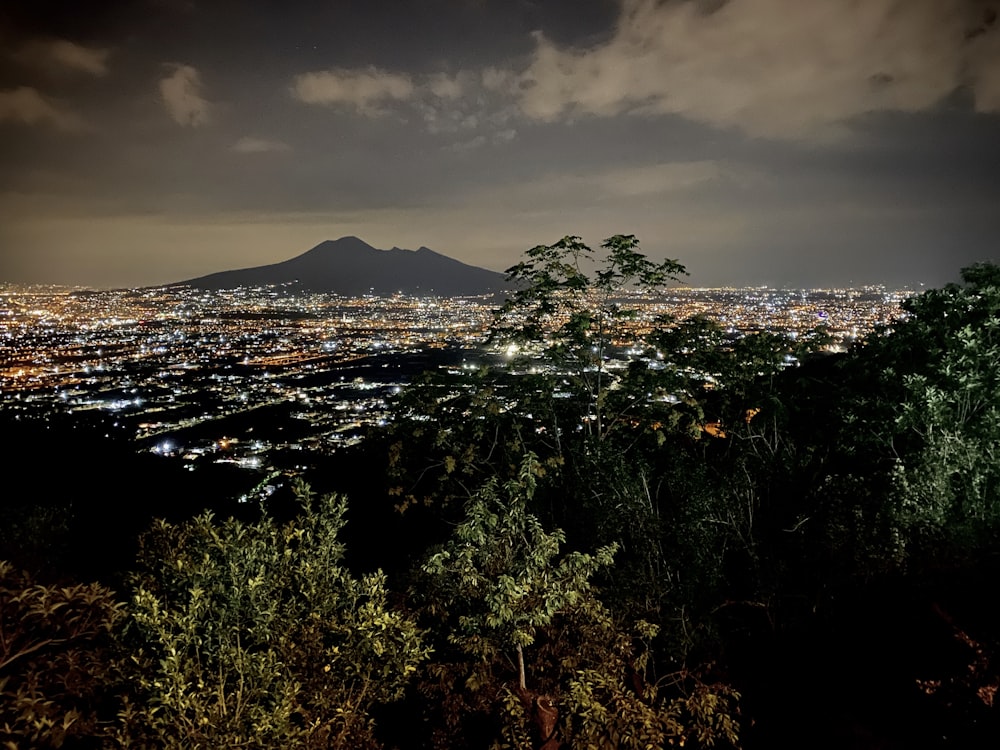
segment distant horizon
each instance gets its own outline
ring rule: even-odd
[[[100,291],[108,291],[166,287],[184,284],[188,280],[214,274],[278,264],[293,259],[327,242],[334,242],[349,238],[356,238],[378,251],[401,250],[414,253],[423,248],[474,267],[502,274],[521,258],[502,269],[496,269],[479,266],[425,244],[413,249],[397,245],[381,248],[356,235],[344,235],[337,238],[326,238],[295,254],[253,265],[210,270],[206,272],[163,281],[142,282],[124,285],[85,283],[54,280],[12,280],[0,277],[0,284],[10,284],[16,286],[51,286]],[[849,280],[838,283],[829,282],[809,284],[779,283],[764,281],[700,284],[684,280],[677,286],[686,288],[706,290],[721,289],[833,290],[838,289],[862,289],[868,287],[880,287],[894,291],[918,291],[928,288],[937,288],[949,283],[959,281],[962,268],[981,262],[998,263],[997,259],[986,258],[967,262],[960,268],[955,268],[953,276],[934,283],[919,281],[900,282],[872,280],[858,281]],[[599,258],[601,241],[589,243]],[[690,276],[696,275],[688,266]],[[685,265],[683,259],[676,259]]]
[[[880,276],[873,275],[855,280],[841,268],[831,272],[835,279],[813,277],[813,281],[780,280],[784,272],[778,269],[769,275],[763,268],[755,278],[740,280],[720,280],[721,272],[717,270],[700,274],[709,278],[697,284],[698,269],[682,257],[674,258],[687,268],[692,280],[684,283],[699,288],[751,288],[768,287],[786,289],[859,288],[867,286],[883,286],[895,289],[937,288],[960,280],[961,270],[978,263],[1000,263],[1000,250],[996,255],[966,256],[950,269],[947,262],[937,262],[938,267],[931,273],[920,275],[906,273],[904,269],[894,269]],[[324,243],[358,235],[344,235],[338,238],[327,237],[297,251],[277,253],[272,257],[261,255],[254,264],[219,266],[204,258],[188,271],[181,268],[171,276],[149,275],[143,270],[137,271],[133,283],[119,283],[90,280],[71,281],[64,269],[49,266],[27,273],[10,275],[0,257],[0,282],[18,285],[47,285],[94,288],[103,290],[166,286],[181,283],[185,280],[228,271],[278,264],[296,257]],[[522,259],[523,253],[538,244],[548,244],[559,240],[559,235],[523,248],[520,255],[513,253],[503,264],[485,265],[426,243],[411,248],[397,243],[382,247],[359,236],[363,242],[380,251],[403,250],[414,252],[423,248],[474,267],[502,274]],[[595,240],[583,238],[599,255],[601,243],[606,237]],[[651,253],[641,246],[640,251],[657,261],[668,257],[662,253]],[[85,269],[80,275],[87,280],[93,273]]]
[[[854,285],[805,287],[801,286],[745,285],[697,286],[681,283],[668,287],[668,291],[681,290],[692,292],[735,291],[820,292],[826,292],[880,290],[890,293],[918,293],[935,287],[924,285],[914,286],[894,286],[878,283]],[[100,287],[93,285],[65,284],[41,282],[13,282],[0,280],[0,288],[9,287],[20,289],[51,289],[69,292],[131,292],[149,289],[165,289],[186,287],[182,282],[118,287],[114,286]],[[404,296],[416,297],[427,296],[487,296],[485,295],[444,295],[429,293],[425,295],[411,293],[395,292]],[[314,294],[323,294],[324,292],[303,289],[303,293]],[[227,290],[202,290],[211,293],[223,292]],[[280,286],[280,284],[272,284],[267,286]]]

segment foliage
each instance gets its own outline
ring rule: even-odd
[[[715,709],[697,716],[689,708],[708,705],[693,693],[683,696],[646,681],[651,672],[649,640],[658,632],[652,624],[640,623],[634,634],[620,628],[609,610],[598,599],[590,581],[597,571],[611,565],[616,545],[606,545],[592,554],[575,552],[559,555],[565,536],[559,529],[548,532],[527,508],[542,470],[534,454],[526,455],[517,478],[500,487],[492,480],[469,499],[464,520],[457,526],[451,540],[427,559],[418,585],[424,613],[441,643],[420,684],[428,703],[442,708],[435,745],[440,747],[471,743],[472,719],[479,715],[483,741],[504,747],[532,747],[561,738],[574,746],[611,747],[646,747],[648,743],[700,734],[708,745],[717,737],[736,742],[737,729],[731,715],[738,695],[720,690],[697,693],[720,701]]]
[[[221,747],[368,747],[376,745],[370,711],[374,704],[398,700],[427,650],[412,619],[389,606],[384,577],[380,572],[355,578],[342,566],[343,546],[337,539],[344,525],[345,502],[333,496],[317,498],[302,484],[295,489],[302,505],[298,517],[282,526],[268,516],[252,524],[230,519],[219,524],[210,513],[178,526],[159,521],[142,541],[142,571],[135,576],[132,608],[135,677],[142,694],[124,713],[124,743],[210,748]]]
[[[995,447],[1000,437],[1000,370],[1000,272],[995,265],[979,265],[962,270],[963,283],[927,291],[904,302],[905,316],[886,329],[875,331],[843,360],[823,387],[839,389],[834,432],[812,438],[829,443],[829,462],[812,489],[816,530],[826,535],[820,544],[849,558],[858,572],[906,571],[973,559],[993,544],[1000,527],[1000,459]]]
[[[904,359],[897,366],[905,393],[894,426],[904,434],[911,446],[906,455],[900,455],[894,468],[895,510],[901,533],[919,545],[943,543],[953,546],[992,544],[992,536],[1000,527],[1000,391],[1000,267],[977,266],[963,270],[964,285],[953,284],[924,294],[907,305],[911,317],[895,331],[893,346],[920,347],[928,367],[907,367]]]
[[[611,563],[615,547],[602,548],[594,554],[575,552],[560,556],[560,546],[566,539],[561,531],[546,532],[537,518],[526,510],[542,468],[531,453],[522,461],[518,477],[501,487],[493,479],[467,500],[464,520],[457,526],[450,540],[426,560],[414,594],[442,644],[436,650],[440,657],[428,665],[422,690],[443,700],[443,725],[458,734],[469,713],[496,715],[495,697],[503,691],[513,696],[516,689],[526,690],[530,680],[533,690],[553,687],[552,675],[534,674],[531,647],[550,630],[558,617],[579,608],[599,606],[591,595],[589,580],[596,570]],[[522,709],[508,732],[524,721]],[[453,737],[439,740],[443,745],[455,741]]]
[[[868,578],[904,573],[912,575],[946,564],[974,565],[995,543],[998,533],[1000,406],[999,271],[987,265],[964,270],[963,283],[925,293],[906,302],[906,317],[871,335],[847,354],[820,353],[830,338],[822,328],[794,337],[770,333],[738,335],[705,318],[637,320],[626,309],[628,296],[646,288],[641,272],[631,279],[638,284],[625,293],[627,272],[591,275],[585,266],[595,255],[576,237],[536,248],[508,274],[520,285],[496,318],[493,341],[511,355],[504,366],[466,383],[439,383],[414,397],[426,400],[397,425],[395,455],[419,481],[407,484],[408,502],[461,497],[468,487],[490,482],[498,496],[516,480],[518,452],[534,452],[546,472],[525,496],[526,512],[566,531],[561,543],[579,551],[616,544],[615,564],[595,570],[593,580],[604,586],[611,623],[646,618],[660,626],[653,661],[671,675],[731,653],[734,643],[776,637],[844,604],[843,591]],[[455,643],[442,644],[424,679],[460,714],[488,714],[514,740],[515,726],[528,736],[534,731],[519,694],[504,691],[515,663],[509,645],[477,654],[476,693],[463,684],[468,654]],[[600,616],[574,608],[535,631],[528,672],[543,675],[539,688],[562,698],[560,733],[568,737],[569,672],[563,657],[545,660],[571,647],[605,671],[573,688],[602,702],[628,701],[611,690],[621,670],[588,645]],[[684,692],[675,685],[669,697],[645,700],[645,706],[665,706]],[[614,238],[621,252],[638,255],[633,238]],[[610,644],[622,628],[610,624],[600,638]],[[506,720],[497,715],[497,695],[506,695]],[[405,434],[415,426],[427,440],[419,445]]]
[[[721,680],[704,681],[705,675],[682,668],[656,680],[652,662],[652,640],[660,630],[656,625],[639,620],[631,636],[623,632],[610,634],[615,647],[607,649],[598,668],[579,669],[570,681],[563,703],[566,713],[565,733],[571,747],[644,749],[649,747],[682,746],[692,743],[702,747],[739,746],[739,693]]]
[[[706,420],[719,420],[732,427],[743,421],[749,410],[759,409],[773,390],[775,378],[791,363],[813,355],[829,342],[830,336],[822,327],[794,337],[787,333],[766,331],[747,334],[726,331],[718,322],[703,316],[695,316],[658,328],[648,339],[655,348],[659,389],[671,393],[677,401],[700,405],[699,414]]]
[[[27,573],[17,571],[10,563],[0,561],[0,742],[6,748],[57,748],[75,741],[100,736],[109,717],[102,715],[101,707],[111,693],[115,682],[111,664],[110,651],[123,617],[122,607],[111,591],[97,584],[48,585],[37,582]]]
[[[51,586],[0,562],[0,743],[10,747],[377,747],[386,704],[396,703],[400,747],[625,748],[738,745],[742,693],[784,684],[770,648],[782,643],[797,660],[805,635],[846,636],[842,654],[879,631],[865,603],[899,583],[916,597],[943,580],[973,584],[953,597],[967,606],[995,576],[995,549],[1000,527],[1000,268],[986,264],[964,269],[961,282],[911,298],[902,318],[842,355],[814,356],[826,333],[737,335],[704,318],[639,320],[627,306],[634,294],[653,294],[684,271],[674,260],[655,265],[640,255],[633,236],[607,239],[603,265],[588,273],[595,254],[575,236],[535,249],[508,273],[519,286],[495,319],[495,340],[520,347],[501,368],[481,367],[461,380],[429,376],[400,396],[389,429],[358,449],[388,456],[386,507],[404,544],[390,543],[374,521],[365,538],[373,564],[414,565],[407,593],[391,598],[382,572],[359,576],[344,565],[345,500],[298,487],[299,511],[289,522],[220,520],[208,512],[180,525],[159,521],[143,538],[129,606],[98,585]],[[961,610],[962,627],[933,605],[950,629],[937,637],[959,649],[952,665],[930,663],[910,690],[959,725],[968,716],[989,727],[998,685],[994,641],[982,615]],[[46,508],[8,516],[0,541],[40,560],[59,517]],[[817,694],[853,693],[861,677],[852,673]],[[351,517],[373,518],[370,504]],[[866,640],[862,653],[882,653]]]
[[[533,429],[524,417],[525,409],[530,414],[531,406],[512,382],[484,366],[470,376],[457,378],[448,374],[428,373],[404,390],[395,404],[392,420],[388,427],[387,474],[390,482],[389,493],[399,511],[405,512],[416,506],[435,506],[460,509],[472,489],[492,477],[513,478],[528,434]]]
[[[1000,722],[995,714],[997,695],[1000,690],[1000,669],[996,667],[998,647],[997,639],[991,634],[988,641],[974,638],[957,623],[952,616],[935,603],[932,609],[948,626],[954,639],[961,646],[960,657],[952,670],[944,670],[944,676],[939,672],[934,678],[917,680],[917,684],[923,692],[948,709],[972,718],[971,725],[979,725],[981,736],[990,738],[991,742],[1000,726]]]
[[[495,316],[493,340],[513,346],[522,345],[549,361],[558,375],[565,377],[571,399],[579,404],[585,430],[601,439],[623,413],[607,413],[607,396],[621,378],[609,369],[609,360],[615,351],[632,346],[639,340],[646,325],[636,325],[636,310],[623,305],[629,293],[648,295],[661,292],[687,270],[674,259],[655,264],[638,251],[639,242],[633,235],[614,235],[601,245],[607,254],[593,276],[586,275],[586,264],[594,261],[594,251],[578,237],[568,236],[551,245],[539,245],[526,252],[527,259],[507,270],[507,277],[516,290]]]
[[[458,633],[454,637],[470,647],[477,656],[485,656],[494,651],[521,650],[534,642],[537,629],[550,625],[556,615],[577,605],[590,589],[589,578],[601,567],[611,564],[615,550],[614,544],[601,548],[593,554],[572,552],[555,561],[565,537],[561,530],[546,532],[537,518],[527,511],[527,502],[534,493],[539,465],[535,456],[530,453],[522,463],[518,479],[507,483],[502,492],[492,480],[467,502],[465,520],[456,527],[452,540],[429,558],[423,567],[435,594],[430,611],[442,606],[457,616]]]
[[[677,261],[652,262],[640,253],[634,236],[617,235],[603,242],[604,259],[592,274],[587,266],[595,264],[595,252],[577,237],[566,237],[550,246],[541,245],[527,251],[527,259],[506,272],[514,290],[494,316],[490,341],[504,353],[495,367],[488,356],[472,377],[427,376],[408,388],[399,400],[389,430],[393,438],[389,451],[390,492],[402,511],[421,505],[447,506],[460,503],[472,489],[494,475],[502,481],[515,477],[520,455],[531,450],[550,468],[557,468],[587,435],[600,440],[611,430],[629,425],[637,406],[647,401],[645,390],[620,388],[627,380],[620,365],[624,349],[640,341],[648,327],[626,303],[630,296],[656,294],[686,271]],[[523,372],[517,365],[522,358],[530,363]]]

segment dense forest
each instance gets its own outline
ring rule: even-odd
[[[799,337],[768,332],[737,336],[707,318],[641,320],[621,301],[623,288],[654,294],[685,276],[682,264],[648,260],[633,237],[618,235],[595,251],[574,237],[534,248],[508,274],[516,289],[495,316],[490,345],[508,353],[506,364],[463,374],[428,373],[399,395],[392,421],[255,509],[212,502],[212,487],[186,488],[183,502],[169,502],[125,445],[116,445],[68,484],[58,464],[18,485],[0,520],[0,690],[0,743],[9,748],[655,748],[666,747],[995,748],[1000,732],[994,701],[1000,681],[998,615],[993,600],[1000,544],[1000,267],[984,263],[961,270],[962,281],[909,298],[901,319],[835,354],[822,327]],[[102,472],[129,472],[129,497],[102,498]]]

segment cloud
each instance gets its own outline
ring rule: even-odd
[[[462,96],[466,87],[463,83],[462,76],[450,76],[443,73],[439,73],[430,77],[428,84],[428,88],[433,95],[441,99],[456,99]]]
[[[100,77],[105,76],[108,72],[107,60],[110,54],[110,49],[88,47],[63,39],[32,40],[24,45],[12,56],[23,64],[50,70],[67,70],[86,73]]]
[[[977,111],[1000,113],[1000,33],[994,29],[992,33],[979,34],[971,41],[968,66],[974,100]]]
[[[232,151],[243,153],[286,152],[292,150],[288,144],[278,141],[263,139],[248,136],[239,139],[231,148]]]
[[[979,112],[1000,112],[1000,29],[985,0],[621,0],[618,22],[601,41],[585,47],[561,44],[536,31],[534,49],[520,66],[511,64],[423,76],[389,72],[374,68],[309,72],[295,78],[292,91],[301,102],[345,106],[364,116],[395,114],[406,120],[415,112],[429,133],[458,135],[457,149],[496,141],[495,135],[529,119],[542,122],[570,121],[580,117],[675,116],[761,138],[823,141],[848,132],[851,121],[866,114],[889,111],[914,113],[932,110],[958,89],[967,90]]]
[[[292,88],[293,95],[300,101],[310,104],[333,105],[346,105],[365,115],[374,117],[385,113],[384,105],[391,101],[402,101],[410,98],[415,89],[409,75],[386,72],[373,67],[361,70],[351,70],[339,69],[304,73],[295,77]]]
[[[481,80],[484,88],[490,91],[510,92],[516,88],[517,84],[517,78],[511,71],[494,67],[487,67],[481,71]]]
[[[83,129],[83,121],[78,115],[54,100],[41,94],[38,90],[30,87],[21,87],[0,92],[0,122],[11,121],[31,125],[38,123],[46,124],[63,131],[75,131]]]
[[[500,81],[510,81],[513,74],[491,69],[484,73],[470,70],[416,76],[385,71],[370,67],[364,69],[316,71],[295,76],[291,92],[299,101],[310,104],[340,106],[364,117],[383,117],[391,114],[409,122],[414,114],[422,121],[425,131],[433,135],[452,135],[460,139],[442,148],[454,151],[467,151],[489,144],[497,145],[512,140],[518,133],[510,124],[518,112],[509,90],[501,90]]]
[[[930,109],[959,86],[972,84],[977,106],[994,112],[1000,105],[1000,54],[995,27],[969,39],[975,5],[967,0],[711,0],[660,2],[656,0],[624,0],[616,28],[606,41],[586,49],[562,47],[538,33],[530,64],[520,77],[518,98],[521,111],[532,119],[548,122],[584,115],[673,114],[720,127],[738,129],[756,137],[807,138],[827,135],[849,119],[869,112],[889,110],[915,112]],[[490,73],[491,84],[503,85],[503,75]]]
[[[176,64],[171,66],[173,70],[172,74],[159,82],[160,94],[170,116],[180,125],[195,127],[207,124],[210,120],[210,104],[201,94],[202,85],[199,72],[193,66]]]
[[[446,147],[445,150],[460,152],[473,150],[487,145],[500,146],[511,142],[517,138],[517,130],[513,128],[508,128],[500,130],[491,131],[489,135],[481,133],[470,139],[453,143]]]

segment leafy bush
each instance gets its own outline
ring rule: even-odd
[[[114,637],[123,619],[122,605],[116,601],[111,591],[97,584],[49,585],[36,582],[28,573],[18,571],[9,563],[0,560],[0,743],[9,748],[57,748],[76,740],[96,737],[104,731],[102,707],[113,689],[114,677],[110,652]]]
[[[135,677],[142,691],[123,713],[123,740],[133,743],[201,748],[376,747],[370,710],[375,704],[399,699],[418,664],[428,655],[414,620],[390,607],[384,577],[380,572],[355,578],[341,564],[344,548],[337,538],[344,525],[345,501],[333,496],[317,498],[302,484],[297,489],[302,511],[293,521],[280,525],[268,516],[252,524],[230,519],[220,523],[209,513],[179,526],[160,521],[141,541],[141,572],[135,576],[131,608]]]

